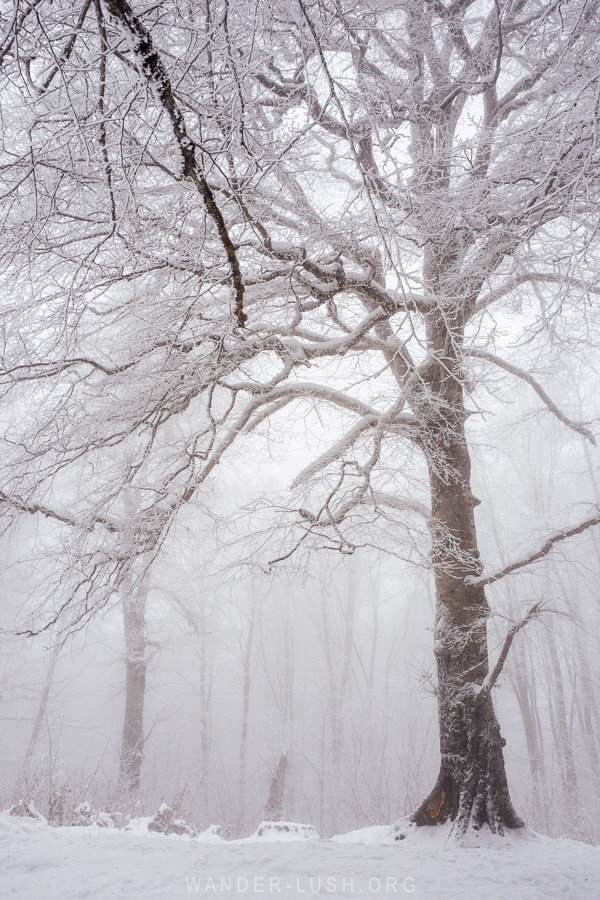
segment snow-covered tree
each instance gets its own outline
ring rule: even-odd
[[[488,666],[486,586],[550,553],[556,544],[600,522],[596,507],[495,573],[485,572],[480,559],[471,476],[470,416],[480,410],[481,385],[492,369],[528,385],[546,412],[592,443],[592,432],[554,402],[536,372],[548,341],[567,329],[571,349],[582,354],[594,326],[588,299],[597,292],[596,237],[598,200],[598,10],[590,1],[482,0],[287,0],[190,3],[169,1],[144,11],[121,0],[57,1],[16,6],[2,21],[3,337],[5,422],[1,497],[6,511],[47,516],[68,564],[49,585],[50,620],[80,623],[112,597],[137,557],[159,552],[171,524],[228,452],[244,452],[243,436],[267,426],[297,440],[304,427],[316,456],[297,476],[277,560],[318,542],[345,554],[373,544],[432,568],[437,602],[435,633],[441,760],[437,784],[413,816],[418,825],[456,820],[458,830],[487,823],[494,832],[522,824],[510,800],[492,692],[515,634],[539,609],[523,609],[493,667]],[[133,522],[123,502],[130,485],[141,501]]]

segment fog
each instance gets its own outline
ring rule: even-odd
[[[271,779],[283,749],[288,758],[283,817],[312,823],[324,836],[411,813],[436,773],[438,739],[432,635],[434,604],[430,571],[367,547],[347,556],[336,550],[315,549],[270,567],[280,514],[274,504],[293,469],[294,459],[278,464],[268,459],[266,438],[250,441],[253,457],[223,465],[195,506],[176,524],[150,571],[146,606],[144,744],[139,794],[124,797],[119,772],[125,697],[125,654],[121,601],[117,597],[84,628],[67,634],[50,629],[32,638],[8,633],[40,620],[37,592],[48,571],[49,523],[24,523],[3,542],[0,798],[3,806],[30,794],[46,813],[52,794],[63,790],[73,806],[86,800],[95,808],[152,813],[161,802],[176,804],[196,824],[225,824],[232,835],[250,833],[263,816]],[[504,737],[507,766],[517,808],[532,826],[550,834],[599,840],[594,798],[598,788],[600,616],[597,595],[600,536],[593,530],[561,545],[539,563],[491,586],[490,659],[494,663],[508,629],[534,601],[544,600],[544,612],[516,637],[495,696]],[[573,506],[584,509],[597,494],[591,447],[544,412],[526,385],[516,391],[512,385],[509,417],[504,398],[478,391],[472,405],[486,409],[471,425],[475,449],[474,492],[480,501],[482,552],[487,569],[494,570],[540,543]],[[567,377],[559,366],[549,380],[564,410],[584,404],[587,421],[596,414],[597,383],[591,370]]]

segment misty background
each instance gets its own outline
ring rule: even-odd
[[[282,416],[277,434],[289,460],[276,464],[268,452],[267,432],[252,435],[222,466],[178,519],[152,565],[135,587],[145,593],[145,656],[144,745],[139,797],[129,801],[119,784],[126,673],[122,602],[116,595],[91,623],[70,634],[49,629],[33,637],[11,633],[48,622],[48,610],[39,609],[39,596],[60,551],[60,529],[41,516],[24,519],[3,540],[0,653],[0,805],[31,795],[46,813],[52,792],[64,791],[71,802],[130,813],[153,812],[160,802],[175,803],[199,824],[226,824],[232,835],[250,833],[262,818],[273,772],[283,749],[288,757],[283,817],[311,823],[325,836],[367,824],[392,821],[416,806],[435,774],[438,750],[432,634],[434,604],[424,536],[422,567],[369,546],[350,554],[314,549],[269,566],[277,551],[274,535],[281,526],[276,499],[293,478],[293,465],[319,448],[313,412],[299,423]],[[595,799],[600,788],[599,745],[600,630],[597,573],[600,562],[600,534],[594,529],[557,547],[548,558],[491,586],[490,655],[492,665],[510,625],[527,605],[543,599],[546,612],[517,636],[495,695],[516,807],[535,830],[599,841]],[[526,385],[504,376],[486,380],[471,398],[470,431],[483,560],[490,571],[523,554],[560,523],[569,511],[599,498],[590,445],[549,415]],[[561,343],[561,352],[545,360],[546,386],[561,408],[581,420],[598,416],[598,386],[593,351],[575,368]]]

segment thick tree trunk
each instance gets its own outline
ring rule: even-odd
[[[487,824],[493,832],[523,826],[510,801],[503,756],[503,741],[489,691],[481,689],[488,672],[487,637],[486,624],[489,610],[483,586],[469,584],[469,577],[480,573],[474,510],[477,504],[470,487],[470,458],[465,433],[465,410],[460,368],[456,356],[462,335],[459,326],[451,334],[447,331],[430,334],[434,352],[426,398],[427,428],[423,444],[429,467],[432,502],[432,556],[436,595],[435,651],[438,680],[438,703],[441,763],[437,782],[412,818],[417,825],[432,825],[454,820],[457,833]]]
[[[434,519],[434,563],[437,607],[436,614],[435,649],[438,679],[438,699],[441,763],[438,779],[433,789],[414,815],[414,821],[419,825],[443,823],[449,819],[456,821],[459,833],[471,825],[478,828],[485,823],[495,832],[523,825],[511,805],[503,757],[503,740],[490,696],[479,692],[488,672],[486,622],[488,607],[483,587],[465,585],[464,579],[477,565],[473,503],[468,477],[463,465],[462,477],[450,479],[445,483],[433,473]],[[465,445],[459,455],[468,460]]]

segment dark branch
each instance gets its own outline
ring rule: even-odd
[[[160,56],[154,47],[151,36],[140,20],[133,12],[126,0],[103,0],[110,14],[120,27],[124,29],[131,40],[134,55],[139,61],[143,73],[154,90],[159,101],[169,118],[183,162],[182,176],[193,182],[204,201],[207,212],[215,224],[230,267],[235,296],[235,314],[240,327],[244,327],[247,317],[244,308],[244,283],[235,245],[230,236],[222,213],[217,203],[212,189],[199,165],[196,155],[196,147],[188,133],[183,115],[174,95],[168,72]]]

